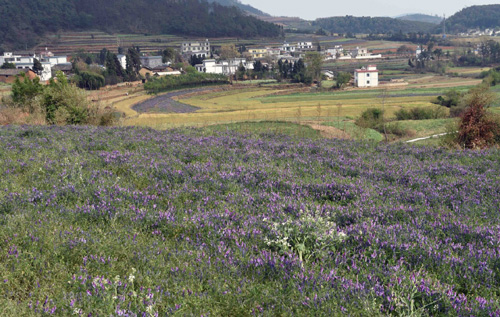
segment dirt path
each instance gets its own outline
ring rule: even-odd
[[[335,138],[342,139],[350,139],[351,137],[346,133],[338,128],[327,126],[322,125],[317,122],[313,121],[305,121],[300,124],[306,125],[310,127],[315,130],[319,131],[321,136],[325,138],[331,139]]]

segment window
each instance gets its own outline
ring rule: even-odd
[[[370,73],[367,73],[367,77],[370,77]]]
[[[370,81],[368,79],[367,84],[370,84]]]

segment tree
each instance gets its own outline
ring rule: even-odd
[[[176,57],[176,51],[172,48],[167,48],[162,51],[161,50],[162,62],[164,63],[171,62],[175,61]]]
[[[99,56],[99,64],[101,65],[105,65],[107,56],[108,56],[109,51],[105,48],[104,48],[100,51]]]
[[[33,71],[37,74],[40,75],[44,69],[41,63],[38,59],[35,58],[34,61]]]
[[[191,66],[194,66],[198,64],[202,64],[204,59],[204,57],[196,55],[192,55],[189,59],[189,62]]]
[[[22,75],[17,76],[12,87],[11,95],[13,102],[22,106],[23,107],[30,106],[31,102],[36,96],[40,95],[44,87],[40,83],[38,76],[31,81],[25,74],[20,74]]]
[[[413,51],[411,49],[411,48],[405,45],[401,45],[397,50],[397,53],[400,54],[404,55],[405,56],[409,55],[409,52]]]
[[[140,56],[139,53],[136,48],[129,48],[127,52],[126,59],[126,72],[128,81],[133,81],[137,80],[139,71],[141,66]]]
[[[239,54],[234,44],[229,44],[227,45],[222,45],[221,47],[220,54],[220,58],[223,60],[228,60],[233,59],[239,56]]]
[[[79,88],[91,90],[97,90],[104,86],[105,84],[105,80],[104,76],[101,75],[93,72],[87,71],[81,71],[81,72],[73,77],[73,80]]]
[[[466,110],[461,114],[458,130],[457,141],[462,147],[472,149],[480,149],[488,147],[494,144],[496,138],[500,133],[500,126],[488,113],[487,108],[496,100],[496,96],[487,88],[483,87],[479,87],[471,90],[465,98],[465,102],[467,106]]]
[[[1,69],[16,69],[16,68],[15,64],[6,62],[4,62],[4,63],[0,68]]]
[[[314,81],[320,81],[321,77],[321,70],[323,59],[320,53],[316,52],[310,52],[306,53],[305,61],[307,68],[306,72],[306,76],[310,77]]]
[[[246,69],[242,63],[240,63],[238,67],[236,72],[236,76],[237,80],[244,80],[245,78],[246,73]]]
[[[437,55],[438,60],[438,62],[443,54],[443,50],[441,48],[437,48],[436,51],[435,49],[433,53],[436,57]]]
[[[339,73],[338,73],[336,81],[336,87],[338,88],[342,88],[351,81],[351,74],[346,72],[341,72]]]

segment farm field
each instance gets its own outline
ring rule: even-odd
[[[113,315],[310,316],[361,315],[494,316],[500,314],[500,219],[500,152],[496,150],[454,152],[429,147],[379,144],[318,138],[317,131],[304,127],[307,134],[297,138],[289,124],[261,123],[257,133],[249,124],[158,131],[144,128],[46,127],[14,126],[0,128],[0,270],[0,312],[1,316],[60,315]],[[283,134],[268,133],[275,129]]]
[[[264,85],[260,86],[242,86],[232,89],[221,91],[202,93],[187,97],[180,97],[175,101],[199,108],[199,110],[188,114],[184,113],[157,113],[147,112],[125,119],[123,125],[146,126],[162,129],[183,126],[205,126],[215,124],[223,124],[246,121],[287,121],[296,122],[309,121],[334,122],[339,118],[356,119],[366,108],[383,107],[390,118],[396,110],[406,107],[424,107],[433,106],[430,101],[450,88],[465,90],[480,82],[480,80],[434,76],[428,76],[423,77],[411,76],[407,78],[409,85],[402,88],[384,90],[380,89],[351,89],[343,91],[309,92],[308,88],[297,86]]]

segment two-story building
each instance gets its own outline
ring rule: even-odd
[[[292,53],[296,51],[296,46],[292,45],[289,45],[291,44],[285,42],[282,46],[281,49],[282,52],[288,53]]]
[[[379,79],[378,72],[376,65],[368,65],[367,69],[364,67],[360,69],[356,69],[354,73],[354,83],[356,87],[364,88],[373,87],[378,87],[379,83]]]
[[[194,55],[198,56],[199,57],[206,58],[210,57],[211,53],[211,48],[210,43],[207,38],[207,41],[183,42],[181,45],[181,53],[183,56],[190,57]]]
[[[314,46],[312,42],[298,42],[296,47],[298,50],[305,51],[309,51],[314,50]]]
[[[268,56],[268,52],[266,48],[250,48],[249,50],[248,48],[248,53],[255,59],[259,58],[263,58],[267,56]]]
[[[162,59],[163,59],[162,56],[141,56],[140,59],[141,65],[144,67],[153,68],[155,67],[163,64]]]

